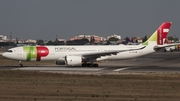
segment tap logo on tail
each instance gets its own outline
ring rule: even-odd
[[[170,28],[171,24],[171,21],[170,23],[166,22],[167,23],[164,23],[158,28],[157,33],[157,39],[158,37],[157,41],[158,39],[157,44],[159,45],[163,45],[164,43]]]
[[[157,42],[155,43],[158,45],[163,45],[166,37],[167,37],[167,35],[169,31],[170,27],[172,23],[170,22],[164,22],[152,35],[151,37],[150,35],[150,37],[147,41],[142,44],[144,45],[148,45],[149,41]]]

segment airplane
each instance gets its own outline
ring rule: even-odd
[[[174,43],[170,42],[166,37],[166,44],[174,44],[174,46],[165,47],[164,52],[173,52],[175,50],[180,50],[180,43]]]
[[[108,60],[114,60],[129,59],[138,57],[150,54],[155,52],[165,47],[167,47],[170,45],[163,45],[163,44],[171,26],[172,22],[164,22],[151,36],[147,41],[141,44],[137,45],[88,45],[68,46],[27,46],[17,47],[9,49],[1,55],[3,56],[10,59],[21,61],[46,61],[51,60],[56,61],[57,66],[58,65],[75,66],[80,66],[84,67],[88,66],[89,67],[97,67],[99,66],[97,62],[99,61]],[[23,66],[21,62],[20,61],[19,66]]]

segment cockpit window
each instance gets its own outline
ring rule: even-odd
[[[5,52],[14,52],[12,50],[8,50]]]

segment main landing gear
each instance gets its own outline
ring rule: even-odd
[[[98,67],[99,65],[95,63],[96,64],[90,63],[84,63],[83,62],[82,67]]]

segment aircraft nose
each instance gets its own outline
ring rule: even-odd
[[[6,52],[5,52],[1,55],[6,58],[11,58],[12,56],[13,55]]]
[[[6,54],[4,53],[1,54],[3,55],[1,56],[6,57]]]
[[[5,52],[1,55],[4,57],[8,58],[9,55]]]

